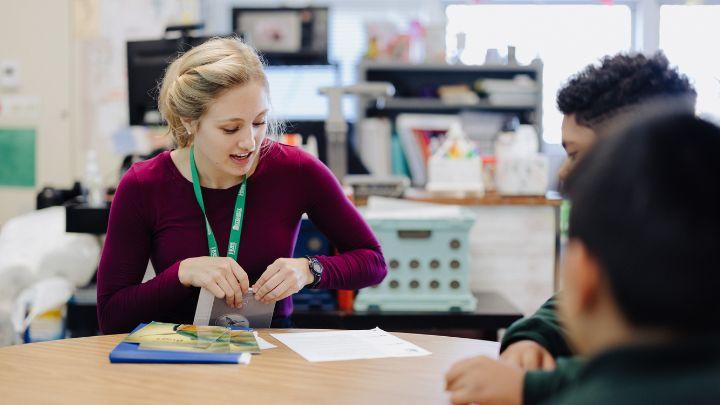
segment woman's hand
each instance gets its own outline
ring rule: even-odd
[[[255,294],[255,299],[265,303],[275,302],[285,298],[299,291],[306,285],[310,283],[315,279],[310,271],[308,259],[302,258],[296,259],[284,258],[280,258],[270,265],[253,286],[253,290]]]
[[[178,273],[179,281],[185,286],[192,286],[205,288],[211,292],[216,298],[225,299],[228,306],[235,308],[241,307],[243,294],[246,294],[249,287],[249,281],[246,273],[242,268],[234,259],[227,257],[211,257],[206,256],[185,259],[181,262]]]

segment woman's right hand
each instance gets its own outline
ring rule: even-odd
[[[185,259],[180,264],[178,275],[179,281],[186,287],[192,286],[204,288],[208,289],[216,298],[224,299],[229,307],[238,308],[242,305],[242,296],[247,293],[249,286],[249,281],[246,273],[242,268],[234,259],[227,257],[212,257],[206,256]]]

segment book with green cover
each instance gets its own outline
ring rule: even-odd
[[[260,353],[259,347],[252,331],[248,330],[234,330],[228,327],[214,326],[203,326],[153,322],[137,330],[126,337],[124,341],[130,343],[139,343],[139,350],[169,350],[216,353]]]
[[[260,352],[254,333],[249,329],[234,327],[211,327],[153,322],[149,324],[141,324],[112,350],[109,356],[111,363],[179,363],[232,364],[249,364],[252,355]]]

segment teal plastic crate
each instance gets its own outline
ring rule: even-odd
[[[476,307],[476,300],[470,289],[469,278],[470,265],[469,246],[469,231],[476,217],[463,209],[459,214],[446,217],[433,217],[403,218],[393,215],[384,218],[373,215],[366,218],[379,240],[388,266],[388,275],[381,284],[361,290],[355,299],[354,308],[360,311],[372,310],[391,311],[452,311],[473,312]]]

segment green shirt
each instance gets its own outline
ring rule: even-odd
[[[572,352],[567,342],[565,334],[558,319],[556,306],[557,302],[557,294],[542,305],[535,314],[517,321],[510,326],[503,337],[501,344],[501,352],[505,350],[510,344],[523,340],[531,340],[538,343],[549,351],[554,358],[567,356],[571,356]]]
[[[585,366],[580,369],[572,385],[545,403],[559,405],[579,405],[610,404],[614,405],[647,404],[659,405],[672,404],[720,404],[720,335],[689,338],[681,342],[664,345],[656,345],[628,346],[607,351],[589,360]]]
[[[556,369],[552,371],[530,371],[525,374],[523,386],[523,404],[538,404],[549,398],[561,392],[575,382],[584,363],[579,357],[568,357],[556,359]]]
[[[557,361],[557,368],[553,371],[535,371],[526,373],[523,386],[523,404],[528,405],[537,404],[559,392],[573,382],[581,365],[581,360],[574,358],[566,339],[564,331],[558,319],[556,309],[557,295],[550,299],[533,315],[513,323],[506,332],[501,343],[501,353],[511,344],[523,340],[533,340],[548,350]]]

